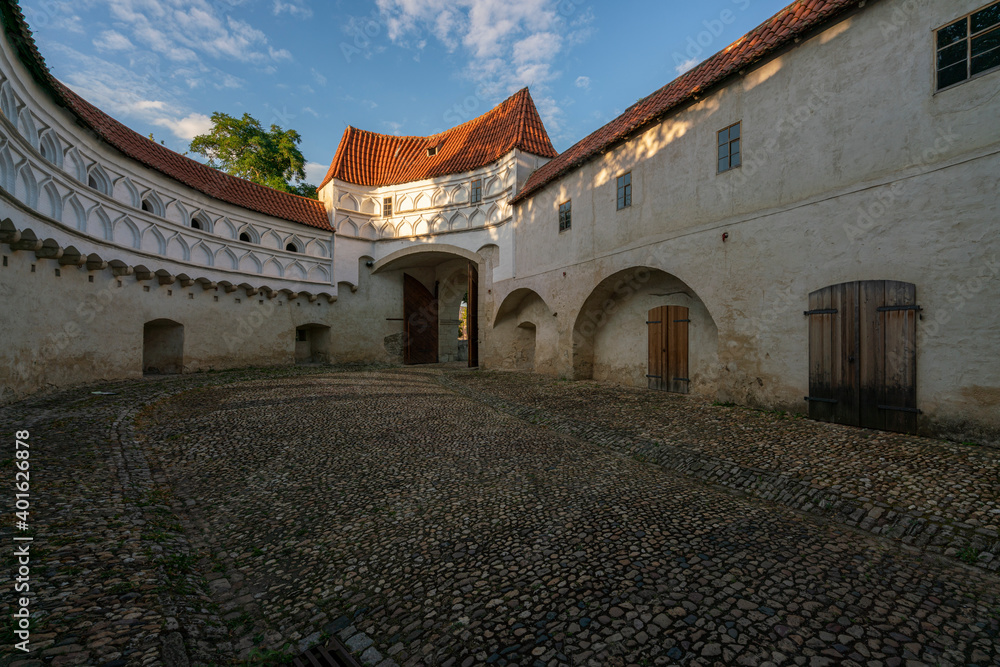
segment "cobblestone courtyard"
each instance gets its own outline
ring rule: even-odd
[[[277,657],[267,649],[298,651],[335,633],[368,665],[455,665],[1000,665],[1000,578],[997,574],[997,524],[1000,520],[1000,450],[822,424],[658,393],[510,374],[413,369],[314,369],[208,374],[100,387],[114,395],[94,396],[90,387],[0,407],[3,423],[32,431],[34,653],[14,655],[4,637],[4,662],[17,665],[229,664]],[[10,591],[13,562],[7,557],[0,584]],[[2,538],[10,545],[11,523],[5,518]]]

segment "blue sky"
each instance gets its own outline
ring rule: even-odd
[[[34,0],[20,0],[41,51],[55,75],[93,103],[142,134],[152,134],[182,153],[193,136],[210,128],[209,116],[216,110],[238,116],[246,112],[264,122],[299,131],[311,181],[319,182],[347,125],[390,134],[429,135],[476,117],[527,84],[556,147],[560,152],[621,113],[625,108],[732,42],[788,4],[792,0],[645,0],[641,2],[588,2],[584,0]]]

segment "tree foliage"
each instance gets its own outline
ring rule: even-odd
[[[215,112],[212,116],[213,128],[209,133],[196,136],[190,144],[190,151],[206,157],[209,165],[238,177],[279,190],[309,197],[316,198],[316,187],[305,182],[305,160],[298,146],[301,142],[301,136],[294,129],[284,130],[279,126],[272,124],[270,130],[266,130],[258,120],[246,113],[239,119],[221,112]]]

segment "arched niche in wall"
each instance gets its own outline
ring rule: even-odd
[[[13,92],[9,81],[4,81],[0,86],[0,110],[10,123],[16,127],[18,118],[18,112],[19,104]]]
[[[166,218],[166,208],[161,198],[156,192],[151,190],[143,196],[140,206],[141,210],[161,218]]]
[[[111,180],[104,168],[99,164],[94,164],[88,169],[87,176],[87,183],[88,187],[109,197],[113,195],[113,185]]]
[[[39,140],[39,149],[43,158],[51,164],[61,168],[63,165],[63,154],[60,140],[54,131],[50,129],[43,132]]]
[[[203,211],[198,211],[192,216],[189,224],[191,228],[209,233],[214,232],[214,225],[212,219]]]

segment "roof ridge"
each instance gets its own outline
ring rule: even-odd
[[[866,0],[796,0],[749,32],[696,66],[630,106],[618,117],[589,134],[554,159],[533,172],[520,192],[510,200],[512,204],[517,204],[569,171],[597,156],[613,145],[690,100],[699,93],[724,81],[736,71],[752,65],[791,43],[801,34],[819,27],[852,8],[864,6]]]
[[[0,0],[0,16],[3,20],[4,32],[21,61],[38,84],[51,95],[57,103],[71,113],[103,141],[127,157],[184,185],[218,200],[255,212],[326,230],[331,229],[324,204],[316,200],[276,189],[237,177],[199,162],[150,140],[95,106],[53,76],[38,50],[17,0]]]

